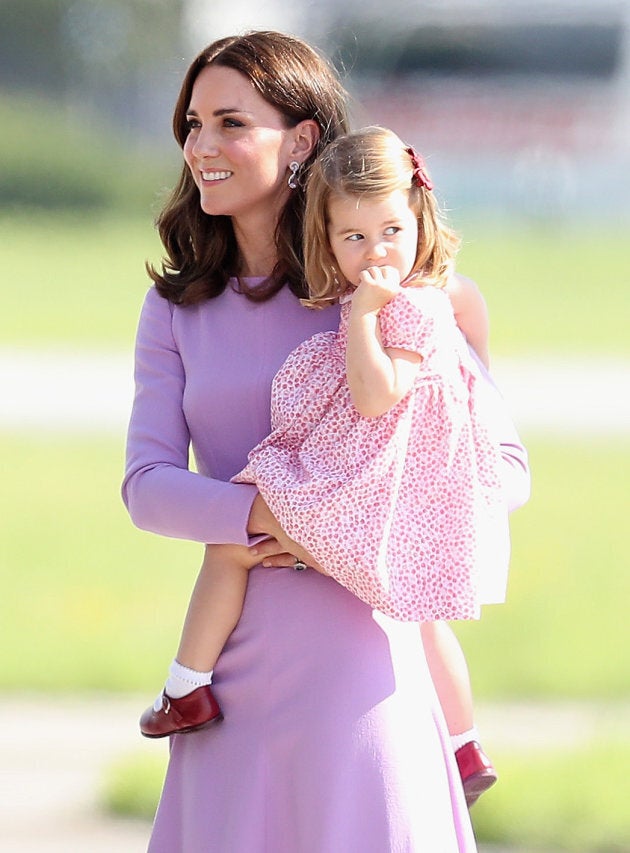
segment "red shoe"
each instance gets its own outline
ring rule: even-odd
[[[491,762],[477,741],[472,741],[465,744],[454,752],[462,781],[467,804],[469,808],[475,803],[479,796],[494,784],[498,778],[497,774]]]
[[[145,711],[140,720],[140,729],[143,736],[151,738],[158,738],[177,733],[185,733],[198,730],[223,719],[222,713],[209,685],[205,685],[196,689],[191,693],[178,699],[170,698],[164,691],[161,707],[156,711],[153,705]]]

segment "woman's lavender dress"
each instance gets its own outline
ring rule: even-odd
[[[261,568],[251,570],[244,612],[215,669],[215,688],[226,719],[208,730],[172,737],[170,762],[150,845],[150,853],[464,853],[477,849],[446,729],[423,654],[418,625],[395,622],[375,612],[332,580],[313,571]],[[248,451],[270,431],[269,402],[271,379],[291,349],[315,332],[338,327],[337,310],[308,311],[286,288],[268,302],[254,303],[229,288],[221,297],[192,308],[176,308],[150,290],[142,314],[137,341],[136,394],[129,432],[128,459],[123,495],[135,524],[163,535],[205,542],[247,543],[246,523],[255,488],[226,482],[245,465]],[[189,439],[194,449],[199,474],[188,471]],[[521,465],[516,438],[514,471]]]

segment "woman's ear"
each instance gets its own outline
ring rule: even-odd
[[[291,155],[295,157],[301,163],[305,162],[309,157],[319,142],[320,134],[320,129],[316,121],[307,118],[294,127],[294,143]]]

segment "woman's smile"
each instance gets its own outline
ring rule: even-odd
[[[203,181],[208,183],[224,181],[230,178],[234,174],[230,171],[209,171],[201,170],[201,176]]]

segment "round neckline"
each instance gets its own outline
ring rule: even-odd
[[[243,294],[239,287],[239,279],[250,288],[253,289],[261,285],[268,280],[268,276],[243,276],[239,277],[235,276],[231,276],[228,280],[228,285],[232,291],[238,294]]]

